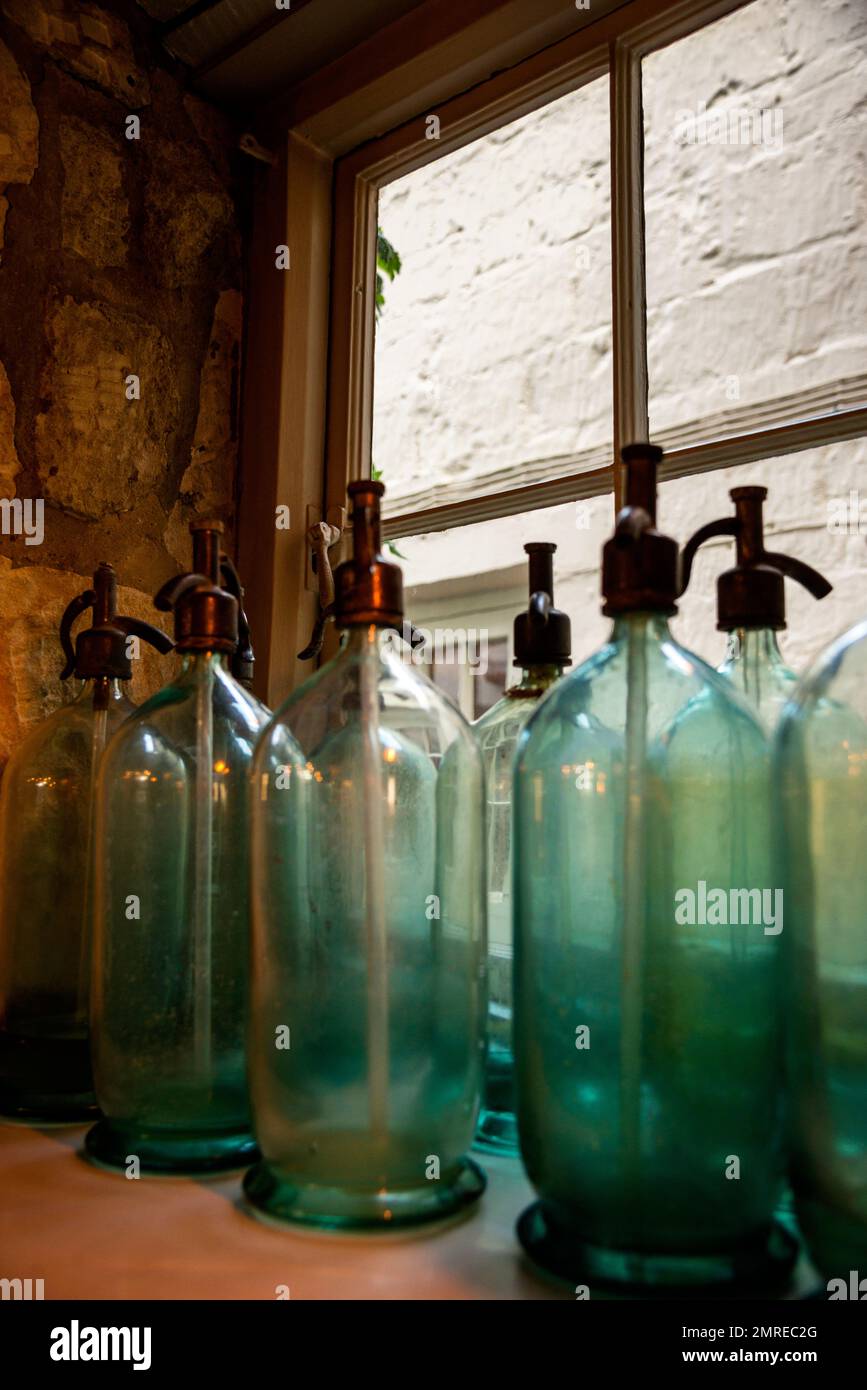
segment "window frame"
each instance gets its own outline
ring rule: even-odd
[[[612,258],[613,460],[577,473],[492,492],[480,491],[468,497],[385,518],[385,537],[437,531],[612,492],[617,510],[623,497],[619,450],[630,439],[648,438],[648,395],[641,62],[649,54],[756,0],[632,0],[588,23],[576,13],[574,31],[532,52],[541,35],[539,0],[513,0],[501,7],[478,5],[456,38],[453,8],[431,4],[431,22],[415,40],[407,17],[382,33],[395,81],[381,80],[378,99],[359,75],[346,86],[326,71],[318,84],[325,97],[317,104],[317,80],[308,78],[301,100],[283,100],[270,133],[279,153],[256,189],[251,256],[246,404],[242,454],[240,558],[248,583],[254,632],[265,632],[265,669],[258,685],[269,702],[311,670],[293,658],[316,614],[316,578],[311,571],[305,531],[322,517],[341,525],[347,483],[369,471],[372,431],[377,210],[380,187],[605,74],[609,79]],[[843,403],[831,412],[787,420],[782,397],[777,419],[708,441],[690,439],[688,427],[657,436],[667,450],[660,477],[676,477],[795,452],[867,434],[867,409]],[[462,91],[483,24],[492,25],[506,53],[530,52]],[[282,503],[291,507],[293,525],[269,546],[262,537],[262,509]],[[292,270],[274,289],[274,246],[290,246]],[[453,69],[458,87],[442,98],[412,103],[412,95],[442,91]],[[425,138],[428,114],[440,119],[440,139]],[[450,37],[437,45],[436,11]],[[372,130],[386,131],[351,148],[353,133],[362,140]],[[416,114],[394,126],[394,113],[409,109]]]

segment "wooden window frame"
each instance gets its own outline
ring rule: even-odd
[[[372,430],[377,208],[381,187],[601,76],[609,77],[612,247],[613,461],[625,441],[648,437],[648,407],[641,61],[652,52],[756,0],[632,0],[590,22],[573,15],[574,32],[561,33],[568,20],[561,0],[481,0],[455,7],[451,0],[437,0],[383,30],[371,51],[337,63],[264,112],[256,133],[274,152],[274,163],[261,171],[255,193],[249,267],[239,552],[257,650],[257,691],[272,705],[312,669],[294,656],[306,641],[318,607],[306,536],[308,526],[323,517],[340,524],[347,483],[369,470]],[[686,430],[662,432],[666,479],[777,456],[867,434],[867,410],[841,401],[827,413],[792,422],[782,399],[763,425],[707,441],[691,441]],[[616,508],[623,492],[620,468],[613,463],[488,494],[480,478],[478,494],[386,519],[386,536],[436,531],[614,491]],[[289,530],[277,530],[272,521],[277,507],[289,507]],[[276,247],[289,247],[290,270],[275,269]],[[426,139],[426,116],[439,116],[440,138]]]

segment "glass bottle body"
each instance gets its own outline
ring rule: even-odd
[[[737,629],[729,633],[726,655],[718,671],[728,677],[758,713],[761,722],[767,733],[773,732],[784,706],[793,694],[797,683],[797,676],[784,662],[778,645],[776,633],[772,628],[756,629]]]
[[[75,697],[35,728],[11,757],[4,772],[0,816],[0,1016],[0,1112],[22,1117],[75,1121],[89,1118],[96,1110],[88,1038],[93,896],[91,857],[96,769],[107,741],[134,709],[119,681],[103,678],[84,682]]]
[[[430,682],[405,666],[377,627],[349,627],[339,654],[287,701],[265,730],[256,751],[253,780],[253,964],[250,1069],[255,1131],[264,1159],[244,1183],[252,1204],[274,1218],[335,1227],[397,1226],[441,1216],[479,1195],[484,1181],[466,1157],[478,1111],[484,1047],[484,930],[483,789],[481,758],[468,725]]]
[[[780,723],[775,744],[775,773],[781,790],[784,832],[779,843],[787,906],[788,1027],[788,1071],[792,1116],[792,1183],[798,1220],[815,1262],[827,1279],[842,1278],[848,1287],[850,1271],[867,1269],[867,939],[867,624],[863,622],[833,644],[802,680]]]
[[[88,1135],[87,1150],[98,1162],[121,1167],[135,1154],[145,1172],[208,1171],[237,1166],[253,1155],[244,1055],[248,967],[248,780],[254,742],[264,722],[263,710],[226,671],[219,655],[206,652],[185,655],[179,676],[143,706],[106,748],[97,795],[95,948],[92,1008],[92,1046],[96,1092],[104,1118]]]
[[[512,1046],[512,784],[514,755],[520,733],[546,691],[562,674],[562,666],[550,665],[525,669],[519,682],[474,724],[481,748],[485,772],[487,819],[488,1040],[483,1102],[476,1137],[476,1147],[503,1154],[518,1153]]]
[[[637,612],[618,619],[607,647],[560,682],[528,724],[519,745],[515,777],[515,1050],[520,1140],[527,1171],[542,1201],[522,1218],[521,1237],[542,1262],[564,1274],[618,1284],[684,1285],[765,1279],[791,1264],[792,1244],[772,1223],[783,1170],[782,1018],[778,963],[782,917],[773,877],[768,746],[756,719],[716,673],[675,643],[662,616]]]

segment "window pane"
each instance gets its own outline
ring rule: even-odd
[[[779,0],[752,4],[647,57],[643,64],[650,423],[654,438],[689,426],[699,439],[721,437],[773,418],[796,419],[867,400],[867,255],[863,235],[867,190],[867,105],[863,96],[867,53],[867,5],[840,0]]]
[[[461,707],[460,688],[460,670],[458,666],[450,663],[446,660],[436,660],[431,663],[430,670],[430,677],[439,687],[459,708]]]
[[[470,655],[470,672],[487,665],[489,677],[503,649],[509,653],[504,682],[511,684],[518,676],[512,662],[512,622],[527,600],[525,541],[554,540],[555,602],[571,616],[573,666],[603,645],[611,625],[600,613],[600,551],[614,524],[612,495],[575,503],[443,532],[399,539],[405,576],[407,616],[429,633],[432,641],[447,639],[439,676],[449,669],[455,689],[459,683],[454,656]],[[786,580],[788,630],[779,635],[783,656],[799,672],[839,633],[867,616],[867,439],[661,482],[659,496],[659,528],[684,543],[700,525],[733,512],[729,489],[757,483],[769,489],[765,510],[769,547],[798,557],[823,573],[835,588],[819,602],[797,584]],[[716,630],[716,577],[735,562],[733,541],[718,538],[699,550],[690,587],[672,624],[677,639],[715,666],[722,661],[727,637]]]
[[[786,580],[787,630],[780,634],[780,648],[794,670],[801,671],[833,637],[867,616],[867,440],[858,440],[661,483],[659,501],[660,528],[684,543],[692,532],[711,519],[734,514],[728,489],[745,485],[765,485],[768,489],[765,513],[769,549],[795,555],[823,573],[835,588],[819,602],[798,584]],[[722,659],[727,635],[716,631],[716,576],[735,563],[734,542],[720,538],[699,549],[689,590],[681,601],[673,629],[680,642],[717,666]]]
[[[600,615],[599,570],[601,546],[613,526],[613,498],[610,494],[584,502],[572,503],[446,531],[401,538],[397,543],[403,565],[407,616],[416,627],[423,629],[434,656],[434,678],[442,683],[448,670],[455,690],[463,684],[456,668],[468,673],[471,696],[470,717],[477,717],[520,677],[513,663],[512,631],[515,615],[526,607],[528,596],[527,558],[522,547],[527,541],[544,540],[555,542],[554,581],[556,606],[571,615],[573,664],[585,658],[604,641],[611,624]]]
[[[473,718],[477,719],[496,703],[511,682],[509,678],[508,663],[508,642],[504,636],[488,641],[486,670],[473,680]]]
[[[393,280],[381,269],[383,298],[376,334],[373,443],[373,463],[387,484],[386,509],[392,515],[450,500],[610,464],[612,399],[608,126],[608,79],[592,83],[385,187],[379,197],[379,226],[401,261]]]

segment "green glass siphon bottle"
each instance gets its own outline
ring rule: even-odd
[[[336,570],[335,622],[342,635],[339,652],[285,701],[259,739],[254,760],[252,817],[253,955],[249,1063],[255,1133],[264,1157],[245,1178],[247,1200],[265,1218],[343,1229],[395,1228],[442,1217],[474,1201],[484,1189],[484,1175],[466,1155],[476,1124],[484,1059],[485,987],[484,785],[481,756],[469,724],[431,682],[400,656],[395,635],[403,626],[402,571],[380,554],[380,482],[351,483],[353,557]]]
[[[99,564],[91,587],[70,602],[60,624],[60,639],[66,662],[60,678],[82,682],[75,696],[32,730],[10,758],[5,771],[0,804],[0,1086],[0,1113],[14,1117],[74,1122],[90,1118],[96,1112],[88,1040],[88,1021],[93,901],[91,866],[95,775],[106,741],[134,708],[125,691],[132,674],[129,650],[130,638],[144,640],[161,652],[171,651],[172,641],[150,624],[117,613],[117,580],[111,564]],[[93,626],[79,633],[73,649],[72,634],[76,620],[91,609]]]
[[[732,536],[736,542],[736,565],[717,577],[717,629],[729,633],[725,660],[718,670],[732,680],[757,711],[767,732],[772,733],[785,704],[794,692],[798,677],[786,664],[778,647],[777,633],[786,628],[784,576],[801,583],[817,600],[829,594],[832,586],[817,571],[796,558],[766,550],[764,540],[763,506],[768,489],[758,486],[742,486],[729,492],[735,504],[735,516],[716,520],[700,528],[684,546],[682,560],[682,586],[686,588],[696,552],[703,543],[716,536]]]
[[[134,1157],[141,1173],[203,1173],[241,1166],[254,1155],[245,1067],[248,961],[248,779],[254,744],[266,713],[226,669],[238,641],[238,602],[219,585],[221,522],[193,522],[193,572],[170,580],[155,597],[157,609],[174,611],[176,648],[182,658],[181,671],[119,730],[106,749],[99,777],[95,845],[96,910],[92,1015],[92,1048],[96,1093],[104,1118],[87,1134],[86,1151],[97,1163],[125,1168]]]
[[[513,759],[519,735],[540,700],[571,662],[571,628],[568,616],[553,607],[553,556],[557,546],[544,542],[530,542],[523,547],[529,558],[529,604],[527,610],[517,615],[514,622],[514,664],[521,669],[521,680],[475,723],[485,769],[487,808],[488,1045],[483,1103],[476,1136],[476,1148],[507,1155],[519,1152],[515,1114],[512,1039],[512,867],[511,840]]]
[[[768,744],[756,717],[727,680],[673,640],[668,623],[679,593],[677,544],[656,528],[656,470],[662,452],[647,443],[625,447],[626,500],[603,552],[603,612],[614,620],[610,638],[601,650],[559,681],[528,722],[517,746],[514,793],[514,1039],[519,1133],[523,1160],[540,1199],[519,1219],[519,1237],[535,1262],[574,1283],[646,1288],[768,1286],[788,1276],[798,1247],[773,1214],[783,1172],[783,1038],[779,956],[783,914],[773,875]]]
[[[778,843],[787,907],[788,1087],[791,1107],[792,1143],[791,1179],[799,1223],[815,1263],[829,1283],[829,1296],[863,1298],[867,1269],[867,925],[867,619],[833,642],[805,674],[779,722],[774,748],[774,773],[781,794],[783,832]]]

